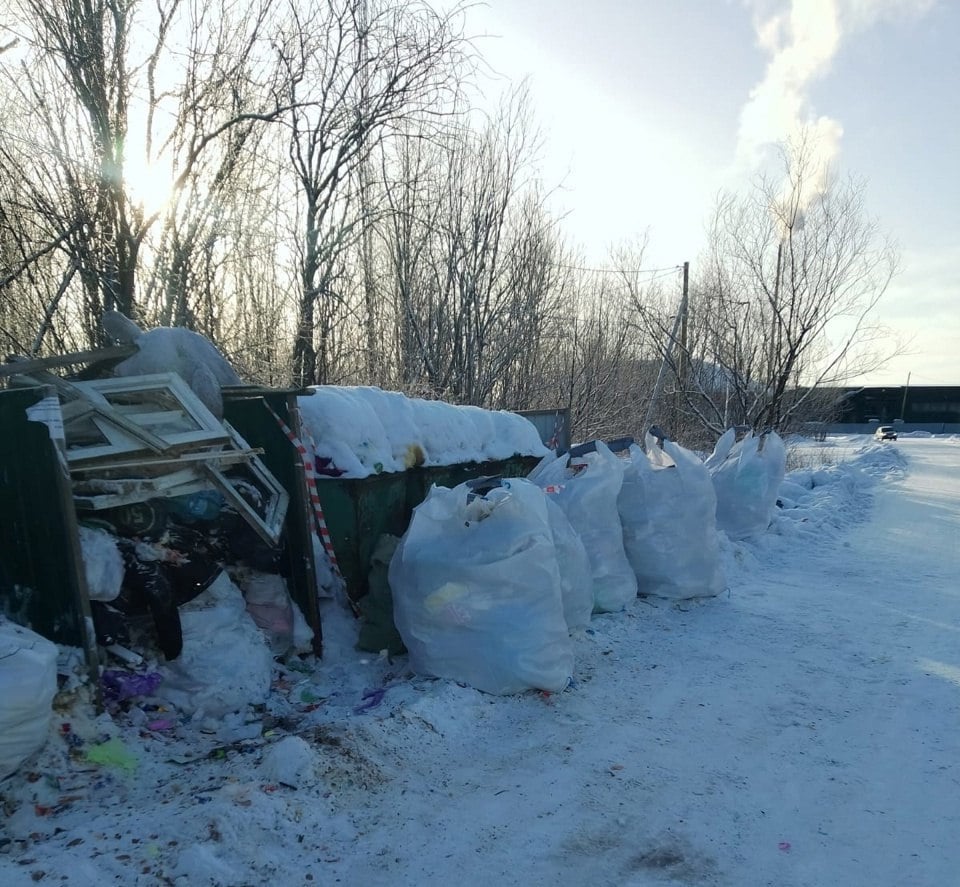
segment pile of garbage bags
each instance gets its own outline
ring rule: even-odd
[[[715,596],[724,589],[718,529],[739,540],[767,529],[785,469],[784,443],[773,432],[737,442],[731,429],[707,462],[664,436],[648,435],[643,449],[630,441],[618,442],[617,453],[600,440],[575,449],[570,456],[545,458],[528,478],[480,479],[449,489],[435,486],[414,512],[411,523],[389,561],[388,575],[395,625],[415,672],[455,680],[498,695],[533,689],[556,691],[568,685],[574,668],[571,634],[587,627],[593,613],[619,612],[638,595],[678,600]]]

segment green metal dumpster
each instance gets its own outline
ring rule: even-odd
[[[408,527],[414,508],[424,500],[433,485],[452,487],[471,479],[487,475],[511,477],[526,476],[539,461],[536,457],[516,456],[505,460],[412,468],[402,472],[380,474],[362,478],[319,478],[317,484],[319,497],[340,569],[345,581],[349,597],[355,601],[366,595],[372,554],[382,533],[401,536]]]
[[[300,438],[299,414],[296,408],[296,397],[304,393],[298,389],[285,390],[248,386],[223,389],[224,417],[251,446],[262,449],[261,460],[289,494],[290,499],[283,530],[283,556],[289,592],[299,606],[314,633],[313,649],[318,656],[322,654],[322,628],[317,607],[317,591],[313,549],[312,512],[301,456],[277,420],[282,420],[296,437]]]
[[[0,390],[0,612],[14,621],[27,626],[56,643],[84,648],[92,675],[96,675],[98,657],[79,538],[79,532],[64,444],[60,403],[53,387]],[[297,392],[251,387],[224,391],[224,416],[252,446],[263,449],[262,460],[290,496],[282,534],[286,576],[291,596],[297,601],[314,633],[314,651],[321,653],[321,630],[317,608],[310,504],[300,455],[277,422],[277,417],[297,429],[297,414],[293,406]]]

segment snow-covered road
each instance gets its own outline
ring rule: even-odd
[[[18,777],[4,787],[8,815],[0,844],[0,884],[42,883],[221,885],[299,884],[388,885],[546,885],[558,887],[682,884],[733,887],[940,887],[960,882],[960,449],[958,439],[903,439],[855,458],[880,478],[871,482],[834,468],[801,507],[783,511],[760,541],[725,547],[730,592],[703,603],[634,602],[625,613],[595,617],[589,632],[577,639],[576,686],[560,694],[490,697],[454,683],[407,677],[404,658],[392,663],[343,651],[313,673],[282,676],[291,699],[321,701],[295,707],[261,737],[201,755],[182,754],[196,729],[184,724],[177,737],[149,735],[122,724],[119,737],[139,758],[135,771],[76,771],[52,740],[29,780]],[[44,816],[33,806],[67,790],[71,800]],[[75,734],[102,729],[69,712]],[[382,703],[361,704],[369,687],[383,688]]]

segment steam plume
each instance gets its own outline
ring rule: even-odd
[[[758,45],[769,54],[769,59],[764,77],[751,91],[740,117],[737,154],[738,163],[750,167],[757,166],[766,146],[795,138],[803,129],[816,149],[816,163],[825,169],[839,152],[843,128],[838,120],[814,113],[809,94],[812,84],[829,73],[831,63],[849,36],[884,19],[905,15],[923,15],[937,0],[773,0],[742,0],[754,14],[754,26]]]

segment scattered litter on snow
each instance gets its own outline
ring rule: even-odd
[[[203,593],[180,608],[183,637],[183,651],[179,658],[161,667],[164,678],[155,695],[171,702],[181,711],[200,716],[219,717],[252,704],[263,703],[269,691],[273,659],[268,643],[246,610],[242,594],[224,571]]]
[[[789,472],[781,486],[768,533],[737,542],[719,536],[730,593],[698,603],[652,599],[631,601],[622,612],[595,615],[586,630],[573,635],[577,679],[559,693],[492,696],[453,681],[413,676],[407,657],[356,653],[358,626],[337,593],[322,601],[325,660],[292,657],[276,662],[233,583],[217,580],[192,626],[187,648],[209,647],[209,673],[198,668],[184,707],[155,694],[124,699],[107,715],[93,716],[89,688],[73,686],[57,698],[45,745],[0,786],[5,821],[0,843],[2,883],[231,885],[269,883],[447,884],[485,879],[499,883],[776,883],[780,885],[948,883],[960,860],[952,838],[958,823],[949,771],[960,749],[942,714],[954,702],[955,596],[936,593],[953,585],[955,548],[925,555],[957,517],[955,500],[943,499],[945,530],[912,501],[926,495],[958,496],[955,455],[918,478],[906,474],[907,456],[943,460],[958,447],[942,438],[892,446],[851,440],[846,461]],[[247,686],[225,710],[197,691],[207,673],[215,695],[231,693],[233,679]],[[879,564],[895,539],[905,566]],[[137,674],[165,671],[148,661]],[[886,528],[906,508],[905,522]]]

